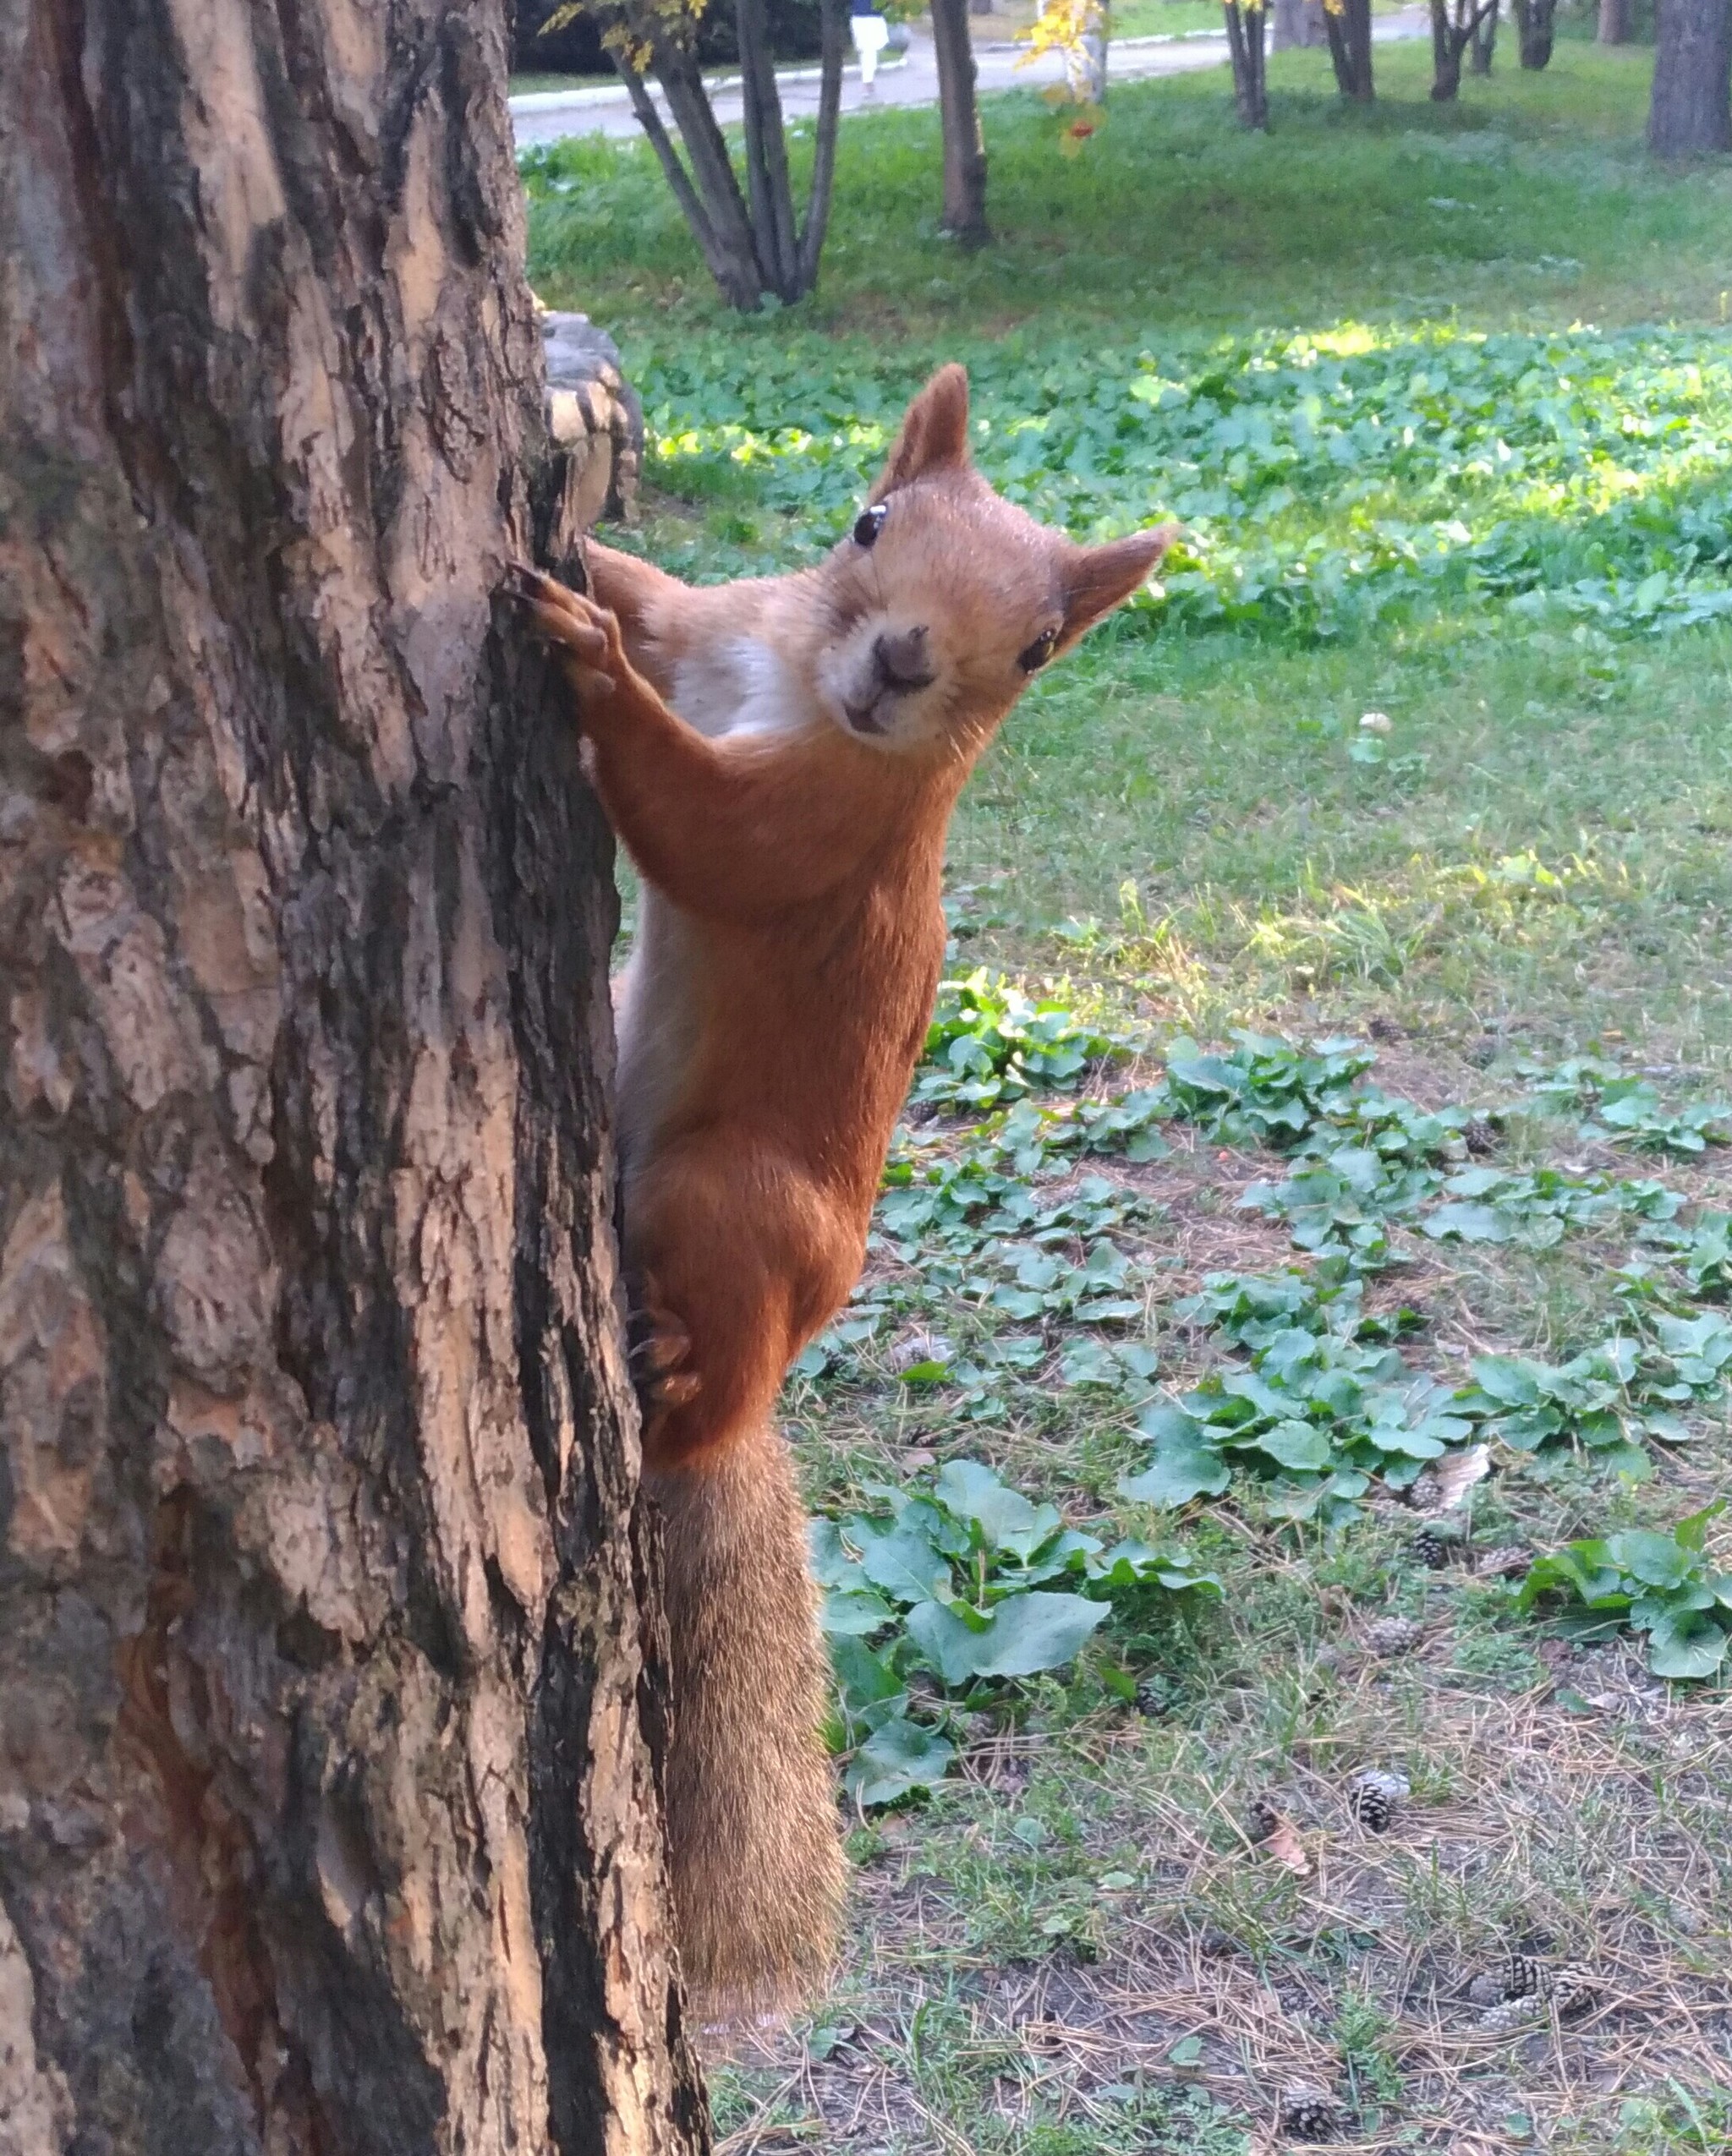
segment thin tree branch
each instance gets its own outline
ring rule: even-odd
[[[629,63],[617,54],[613,56],[615,67],[628,91],[635,115],[658,157],[677,202],[715,274],[719,243],[715,227],[667,132],[643,79]]]
[[[799,285],[803,293],[814,287],[830,209],[839,123],[843,67],[847,37],[847,0],[823,0],[821,19],[821,85],[815,130],[814,162],[806,216],[798,245]]]
[[[770,41],[766,0],[736,0],[736,21],[740,52],[748,183],[760,258],[773,269],[775,287],[784,300],[797,298],[797,254],[782,112]]]

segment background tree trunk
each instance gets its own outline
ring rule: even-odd
[[[1494,63],[1499,9],[1499,0],[1493,0],[1493,4],[1480,17],[1472,35],[1469,50],[1471,72],[1477,76],[1486,77],[1492,74]]]
[[[1525,70],[1539,71],[1547,68],[1553,52],[1555,0],[1512,0],[1517,30],[1521,67]]]
[[[743,192],[702,74],[695,18],[642,4],[626,8],[623,20],[661,86],[686,151],[683,163],[636,64],[617,51],[611,56],[640,123],[724,298],[741,311],[756,312],[766,296],[791,304],[814,287],[830,208],[842,72],[847,43],[846,0],[822,0],[819,98],[812,175],[803,222],[794,203],[782,106],[776,74],[768,0],[736,0],[734,14],[743,108]]]
[[[1433,101],[1450,101],[1459,94],[1463,57],[1485,18],[1493,12],[1498,0],[1429,0],[1433,54],[1433,83],[1429,95]]]
[[[985,216],[987,163],[975,88],[976,71],[969,27],[967,0],[931,0],[930,12],[939,80],[943,153],[943,200],[940,228],[967,247],[978,247],[991,238]]]
[[[1605,45],[1620,45],[1630,41],[1632,30],[1631,0],[1599,0],[1597,41]]]
[[[1268,125],[1265,43],[1266,9],[1260,4],[1242,7],[1240,0],[1225,0],[1224,13],[1233,77],[1236,107],[1241,124],[1251,130],[1267,131]]]
[[[1341,96],[1355,101],[1372,101],[1374,96],[1370,0],[1341,0],[1338,8],[1325,10],[1324,25],[1338,88]]]
[[[1656,28],[1656,52],[1647,140],[1655,156],[1672,157],[1732,150],[1732,0],[1658,0]]]
[[[1315,47],[1326,42],[1324,11],[1319,0],[1274,0],[1271,9],[1270,46],[1273,51]]]
[[[507,555],[561,539],[561,473],[548,462],[506,109],[502,14],[398,0],[388,15],[334,0],[261,8],[242,0],[0,0],[0,2140],[27,2150],[290,2156],[699,2152],[707,2135],[671,1962],[653,1744],[659,1671],[639,1610],[652,1558],[633,1532],[636,1441],[614,1307],[605,1096],[610,850],[558,702],[516,633],[495,634],[489,598]]]

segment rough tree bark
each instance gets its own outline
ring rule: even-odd
[[[1512,0],[1517,30],[1521,67],[1528,71],[1542,71],[1548,65],[1554,47],[1555,0]]]
[[[1659,0],[1656,25],[1656,51],[1647,135],[1649,150],[1658,156],[1675,157],[1732,150],[1732,0]]]
[[[430,2156],[430,2152],[688,2156],[707,2136],[670,1957],[655,1769],[658,1683],[640,1608],[651,1555],[633,1534],[636,1440],[614,1306],[605,1101],[609,844],[540,665],[493,623],[489,594],[508,554],[563,545],[560,468],[548,460],[504,93],[502,14],[409,0],[381,12],[344,0],[0,1],[0,2145],[35,2156]]]
[[[1374,99],[1370,0],[1340,0],[1331,8],[1325,2],[1324,25],[1339,92],[1353,101],[1369,102]]]
[[[967,0],[931,0],[930,14],[939,82],[943,157],[942,230],[969,249],[987,244],[991,237],[986,219],[987,160],[976,92],[977,70],[972,48]]]
[[[1621,45],[1630,41],[1632,35],[1632,0],[1599,0],[1597,34],[1597,42],[1606,45]]]

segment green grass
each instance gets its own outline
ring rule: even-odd
[[[1116,38],[1137,38],[1155,36],[1171,36],[1204,31],[1220,36],[1223,30],[1223,10],[1218,0],[1114,0],[1110,13],[1111,35]],[[1396,11],[1406,0],[1373,0],[1373,13],[1378,15]],[[1019,16],[1022,10],[1012,10],[1011,16]],[[995,35],[997,18],[993,18],[993,30]]]
[[[1105,129],[1074,159],[1032,96],[988,104],[994,246],[967,257],[937,237],[936,116],[889,112],[847,123],[823,287],[802,308],[744,322],[717,304],[657,173],[641,153],[589,142],[530,162],[533,282],[615,328],[651,416],[646,515],[628,543],[704,579],[797,561],[830,542],[922,372],[954,354],[974,373],[982,464],[1008,492],[1086,536],[1177,512],[1192,533],[1162,602],[1133,606],[1030,692],[969,788],[953,832],[950,895],[958,966],[1001,966],[1113,1029],[1374,1032],[1385,1086],[1426,1102],[1507,1103],[1526,1062],[1587,1050],[1657,1071],[1669,1100],[1724,1088],[1732,1061],[1732,618],[1688,625],[1732,583],[1732,339],[1726,330],[1732,167],[1658,172],[1639,146],[1651,57],[1565,40],[1545,74],[1521,75],[1506,30],[1495,77],[1433,108],[1424,49],[1378,47],[1377,107],[1340,110],[1322,53],[1279,57],[1269,140],[1238,132],[1220,73],[1115,90]],[[838,1513],[949,1458],[981,1458],[1099,1535],[1174,1531],[1228,1591],[1209,1611],[1114,1617],[1071,1669],[1006,1686],[951,1721],[967,1768],[923,1803],[856,1822],[856,1929],[839,1987],[811,2020],[731,2038],[715,2072],[724,2148],[1238,2156],[1267,2146],[1283,2081],[1326,2081],[1376,2146],[1664,2156],[1724,2148],[1732,2124],[1728,1694],[1652,1680],[1631,1642],[1574,1644],[1491,1579],[1416,1562],[1406,1508],[1372,1498],[1342,1527],[1282,1520],[1249,1486],[1157,1522],[1115,1491],[1149,1455],[1129,1393],[1061,1377],[1075,1329],[1037,1320],[1046,1360],[976,1387],[901,1379],[895,1351],[930,1330],[975,1350],[993,1326],[969,1283],[935,1287],[881,1248],[868,1283],[881,1336],[787,1402],[814,1502]],[[1615,1273],[1640,1245],[1622,1222],[1541,1246],[1444,1245],[1398,1226],[1366,1306],[1418,1310],[1411,1365],[1453,1384],[1488,1349],[1560,1362],[1629,1319]],[[1302,1264],[1283,1223],[1236,1201],[1280,1166],[1257,1147],[1177,1131],[1165,1160],[1099,1163],[1143,1205],[1124,1232],[1164,1392],[1218,1372],[1228,1351],[1174,1312],[1205,1273]],[[1543,1549],[1622,1527],[1668,1526],[1715,1494],[1732,1464],[1723,1403],[1645,1484],[1621,1483],[1586,1453],[1498,1454],[1473,1502],[1474,1546]],[[1559,1114],[1505,1127],[1493,1163],[1663,1177],[1692,1205],[1727,1207],[1725,1156],[1639,1162]],[[1598,1972],[1600,2002],[1579,2021],[1487,2037],[1465,1988],[1513,1948]],[[1346,1816],[1345,1777],[1366,1765],[1403,1772],[1414,1787],[1406,1825],[1376,1837]],[[1286,1813],[1318,1868],[1305,1880],[1254,1852],[1242,1825],[1253,1798]],[[1423,1626],[1409,1652],[1375,1646],[1383,1617]],[[941,1114],[918,1135],[941,1154],[972,1143]]]
[[[1205,31],[1220,34],[1222,29],[1222,10],[1209,0],[1124,0],[1111,8],[1111,34],[1115,39]]]
[[[1248,139],[1232,126],[1225,74],[1214,72],[1113,89],[1103,130],[1077,158],[1056,156],[1056,123],[1032,94],[993,100],[985,117],[995,246],[969,257],[938,235],[938,116],[932,111],[887,112],[849,120],[841,132],[836,206],[819,293],[797,315],[870,358],[880,335],[978,337],[1038,322],[1041,338],[1101,331],[1141,338],[1174,331],[1466,319],[1481,326],[1725,321],[1732,273],[1718,237],[1730,189],[1724,167],[1658,176],[1640,147],[1652,54],[1564,43],[1543,74],[1501,65],[1489,82],[1469,82],[1453,109],[1428,104],[1429,51],[1416,42],[1377,48],[1379,102],[1365,112],[1340,107],[1325,52],[1293,52],[1271,59],[1272,134]],[[531,276],[550,304],[584,304],[619,326],[667,339],[721,315],[678,213],[647,151],[589,142],[570,152],[582,190],[534,227]],[[1440,197],[1465,204],[1459,216],[1430,206]]]

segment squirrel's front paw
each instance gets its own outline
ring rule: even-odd
[[[618,620],[611,611],[526,565],[512,563],[510,569],[510,590],[526,606],[534,633],[550,646],[581,699],[598,699],[611,696],[631,670],[623,649]]]

